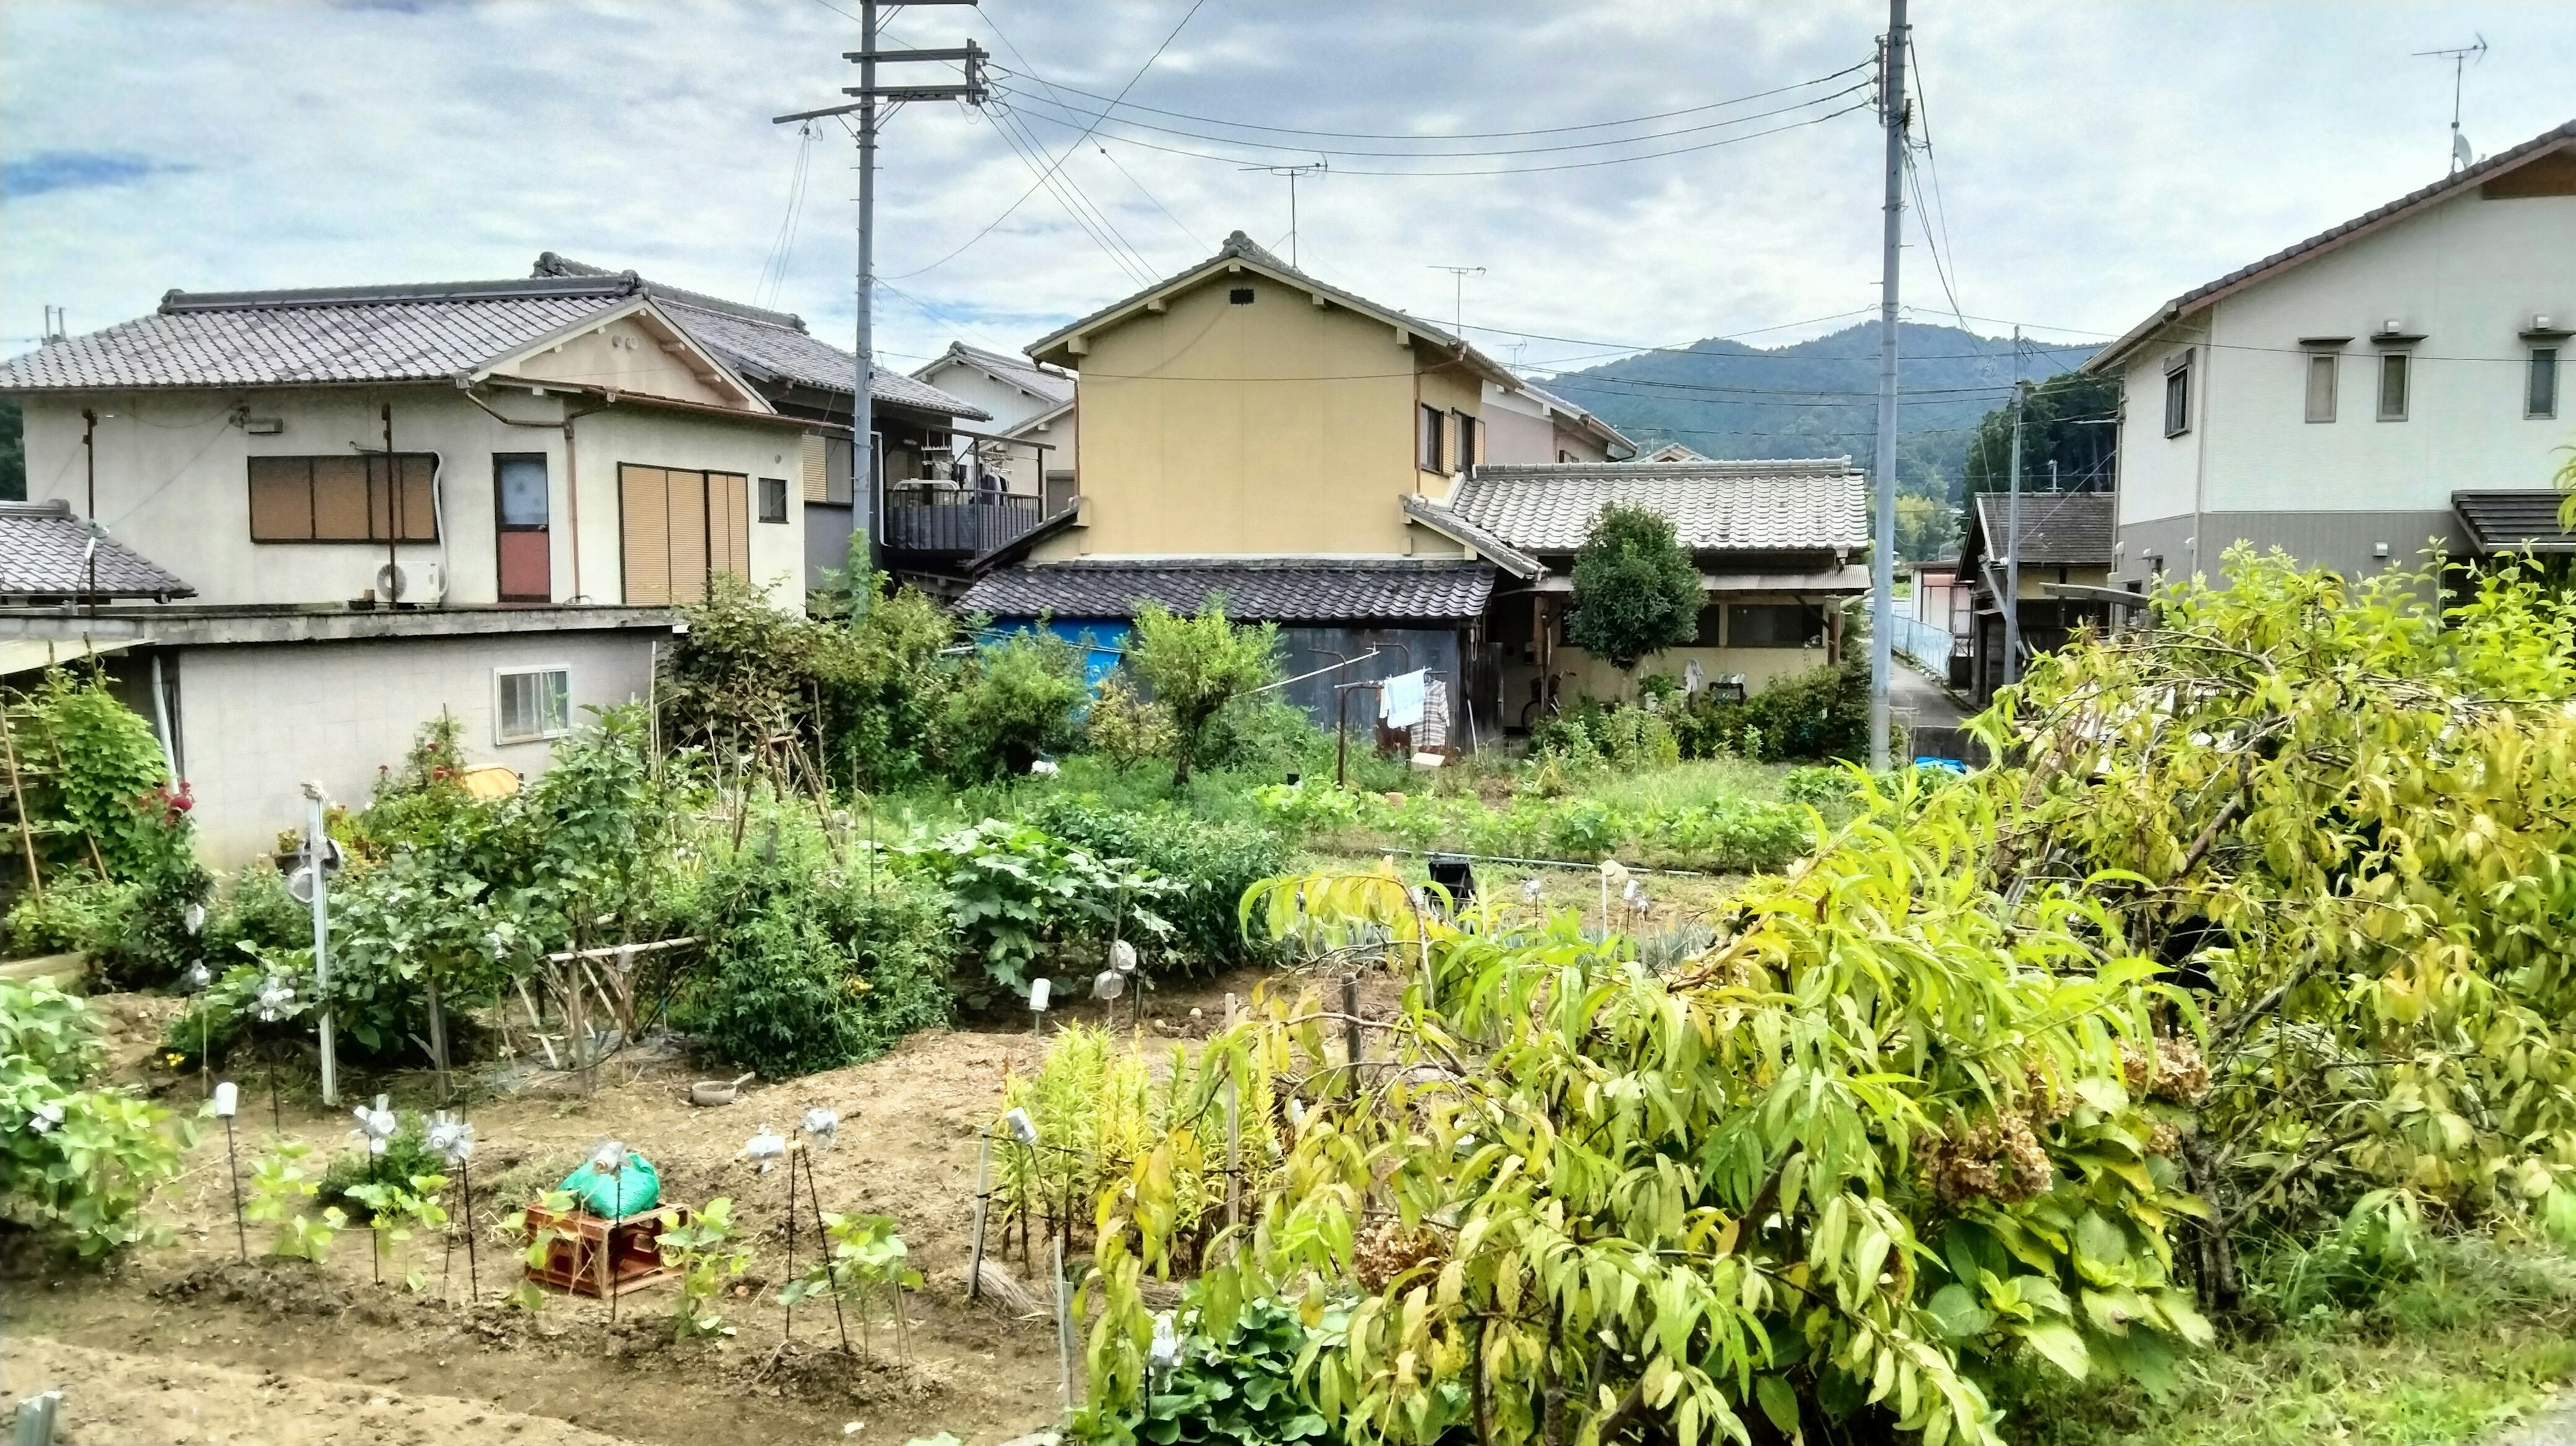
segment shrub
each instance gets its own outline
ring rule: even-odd
[[[826,840],[802,815],[783,811],[761,827],[756,840],[711,866],[683,907],[687,926],[704,941],[700,964],[683,980],[672,1017],[719,1056],[776,1080],[871,1059],[916,1029],[946,1022],[949,1007],[946,962],[950,931],[938,892],[893,870],[876,869],[856,877],[848,864],[831,858]]]
[[[1058,838],[1101,858],[1126,860],[1172,887],[1155,897],[1151,910],[1173,927],[1168,938],[1147,937],[1149,961],[1158,956],[1185,968],[1207,969],[1271,957],[1270,946],[1246,940],[1239,925],[1239,904],[1249,888],[1286,868],[1289,851],[1275,831],[1246,823],[1212,822],[1167,805],[1144,810],[1107,808],[1094,796],[1056,796],[1030,811],[1028,821]]]
[[[965,666],[943,702],[939,743],[942,764],[951,778],[968,781],[1026,773],[1037,757],[1068,751],[1084,736],[1075,712],[1084,697],[1081,655],[1070,642],[1044,629],[1016,631],[1000,642],[985,644]]]
[[[1122,671],[1113,671],[1095,691],[1086,721],[1086,735],[1089,746],[1122,772],[1149,758],[1168,756],[1174,745],[1174,732],[1168,709],[1139,698]]]
[[[132,887],[98,880],[94,876],[70,875],[49,886],[40,898],[32,893],[22,896],[8,916],[9,936],[13,953],[22,957],[74,952],[94,953],[107,948],[114,938],[114,923],[124,913],[132,894]]]
[[[1865,760],[1868,734],[1868,675],[1865,663],[1824,666],[1775,680],[1744,701],[1711,701],[1704,695],[1695,707],[1676,714],[1671,723],[1687,757],[1739,756],[1762,762]]]
[[[24,984],[0,978],[0,1218],[63,1237],[85,1259],[167,1233],[146,1228],[141,1213],[158,1188],[180,1177],[185,1149],[194,1144],[193,1125],[122,1091],[88,1086],[85,1081],[101,1062],[95,1023],[85,1004],[47,983]]]
[[[1158,1446],[1224,1446],[1324,1441],[1330,1434],[1325,1420],[1298,1389],[1295,1370],[1311,1336],[1295,1303],[1266,1298],[1245,1305],[1228,1328],[1217,1334],[1195,1301],[1201,1290],[1192,1285],[1176,1318],[1177,1362],[1149,1396],[1122,1408],[1094,1401],[1077,1414],[1072,1428],[1076,1439],[1127,1446],[1146,1441]],[[1319,1332],[1330,1337],[1347,1325],[1347,1310],[1329,1309]]]
[[[1187,784],[1193,766],[1209,742],[1209,725],[1230,702],[1277,677],[1277,629],[1273,623],[1241,628],[1227,621],[1221,594],[1209,594],[1197,616],[1179,617],[1148,600],[1136,612],[1129,662],[1171,716],[1174,729],[1175,785]]]

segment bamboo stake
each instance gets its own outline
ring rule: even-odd
[[[812,1154],[811,1149],[799,1149],[806,1175],[809,1199],[816,1223],[818,1242],[818,1258],[824,1267],[827,1290],[833,1301],[842,1350],[845,1355],[850,1353],[845,1319],[838,1289],[830,1274],[830,1243],[820,1204],[819,1187],[811,1164]],[[790,1228],[791,1236],[796,1225],[791,1214]],[[866,1326],[866,1316],[862,1313],[863,1336]]]
[[[32,831],[12,732],[8,725],[6,705],[0,705],[0,750],[5,750],[10,785],[17,811],[17,823],[32,893],[39,902],[43,900],[44,892],[32,839]]]
[[[94,835],[84,826],[83,834],[93,865],[102,881],[108,880],[110,875]],[[68,774],[68,765],[62,753],[59,739],[47,738],[55,757],[58,778]]]

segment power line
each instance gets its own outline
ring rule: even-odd
[[[1095,143],[1095,148],[1106,159],[1195,246],[1202,244],[1196,234],[1188,227],[1109,152]],[[1026,70],[1020,72],[1052,92],[1059,88],[1036,72],[1026,56],[1000,27],[993,17],[979,6],[977,13],[999,41]]]
[[[1497,149],[1441,150],[1412,149],[1390,150],[1304,145],[1292,147],[1133,120],[1022,92],[1006,91],[1098,123],[1103,122],[1220,144],[1335,156],[1411,159],[1479,159],[1555,153],[1647,144],[1744,124],[1751,121],[1789,114],[1866,90],[1871,83],[1867,79],[1840,90],[1803,99],[1781,107],[1646,135]]]
[[[926,266],[898,274],[894,279],[905,279],[943,266],[979,242],[1013,214],[1043,183],[1043,175],[1040,182],[1032,185],[991,221],[950,252]],[[1207,0],[1194,0],[1190,7],[1111,102],[1112,106],[1122,101],[1204,4]],[[1059,168],[1079,143],[1078,139],[1053,165]],[[1083,134],[1086,139],[1092,133],[1086,128]]]
[[[1343,132],[1276,126],[1201,116],[1126,102],[1122,108],[1207,124],[1279,134],[1339,139],[1428,140],[1510,139],[1646,123],[1705,112],[1814,86],[1869,67],[1875,60],[1865,60],[1839,71],[1786,86],[1676,110],[1616,120],[1519,130],[1477,133],[1462,133],[1433,137],[1399,133]],[[1096,101],[1106,101],[1112,111],[1121,107],[1123,98],[1114,100],[1068,85],[1050,86]]]
[[[1903,154],[1906,179],[1915,199],[1916,221],[1924,236],[1927,249],[1934,264],[1936,275],[1961,329],[1966,330],[1950,273],[1951,265],[1943,256],[1943,244],[1934,232],[1932,215],[1924,202],[1922,184],[1913,159],[1912,150]]]
[[[1939,178],[1937,156],[1928,119],[1928,94],[1923,82],[1924,70],[1909,31],[1908,55],[1912,70],[1913,86],[1922,122],[1922,148],[1931,177],[1933,202],[1937,211],[1942,250],[1948,254],[1952,270],[1956,269],[1956,251],[1947,226],[1946,207]],[[1957,301],[1954,292],[1951,296],[1954,314],[1958,314]],[[1927,242],[1931,233],[1927,230]]]
[[[1422,178],[1521,175],[1633,163],[1695,153],[1761,138],[1817,124],[1872,107],[1872,102],[1865,98],[1852,105],[1806,119],[1743,135],[1648,154],[1544,165],[1463,170],[1393,170],[1335,167],[1334,174]],[[1248,164],[1246,157],[1218,155],[1140,140],[1129,136],[1110,136],[1123,144],[1237,166]],[[1071,123],[1034,111],[1036,118],[1072,128]],[[1084,128],[1085,137],[1093,130]]]
[[[984,113],[1024,165],[1037,177],[1036,185],[1043,187],[1130,279],[1142,285],[1150,285],[1156,277],[1148,264],[1128,246],[1106,225],[1105,218],[1097,220],[1074,199],[1076,195],[1061,171],[1045,164],[1045,148],[1023,128],[1015,125],[1005,108],[988,105]]]
[[[779,292],[783,288],[792,255],[794,240],[805,204],[813,150],[814,128],[810,121],[800,127],[798,150],[792,167],[788,201],[780,230],[753,290],[754,305],[774,306]],[[769,300],[762,300],[765,291]]]

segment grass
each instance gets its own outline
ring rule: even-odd
[[[2014,1407],[2004,1426],[2005,1439],[2027,1446],[2296,1446],[2328,1441],[2363,1446],[2444,1446],[2483,1438],[2552,1404],[2576,1369],[2576,1260],[2546,1247],[2469,1240],[2424,1243],[2418,1273],[2357,1308],[2314,1303],[2294,1323],[2187,1360],[2161,1396],[2132,1384],[2109,1390],[2049,1389],[2034,1392]]]
[[[1641,813],[1674,811],[1732,799],[1776,799],[1786,767],[1731,759],[1688,760],[1672,767],[1641,773],[1606,770],[1582,781],[1575,794],[1597,799],[1625,813]]]

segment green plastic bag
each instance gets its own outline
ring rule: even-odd
[[[581,1206],[594,1215],[614,1220],[653,1210],[659,1203],[659,1178],[654,1166],[640,1154],[628,1151],[624,1169],[614,1174],[602,1174],[586,1162],[565,1178],[557,1188],[574,1195]]]

